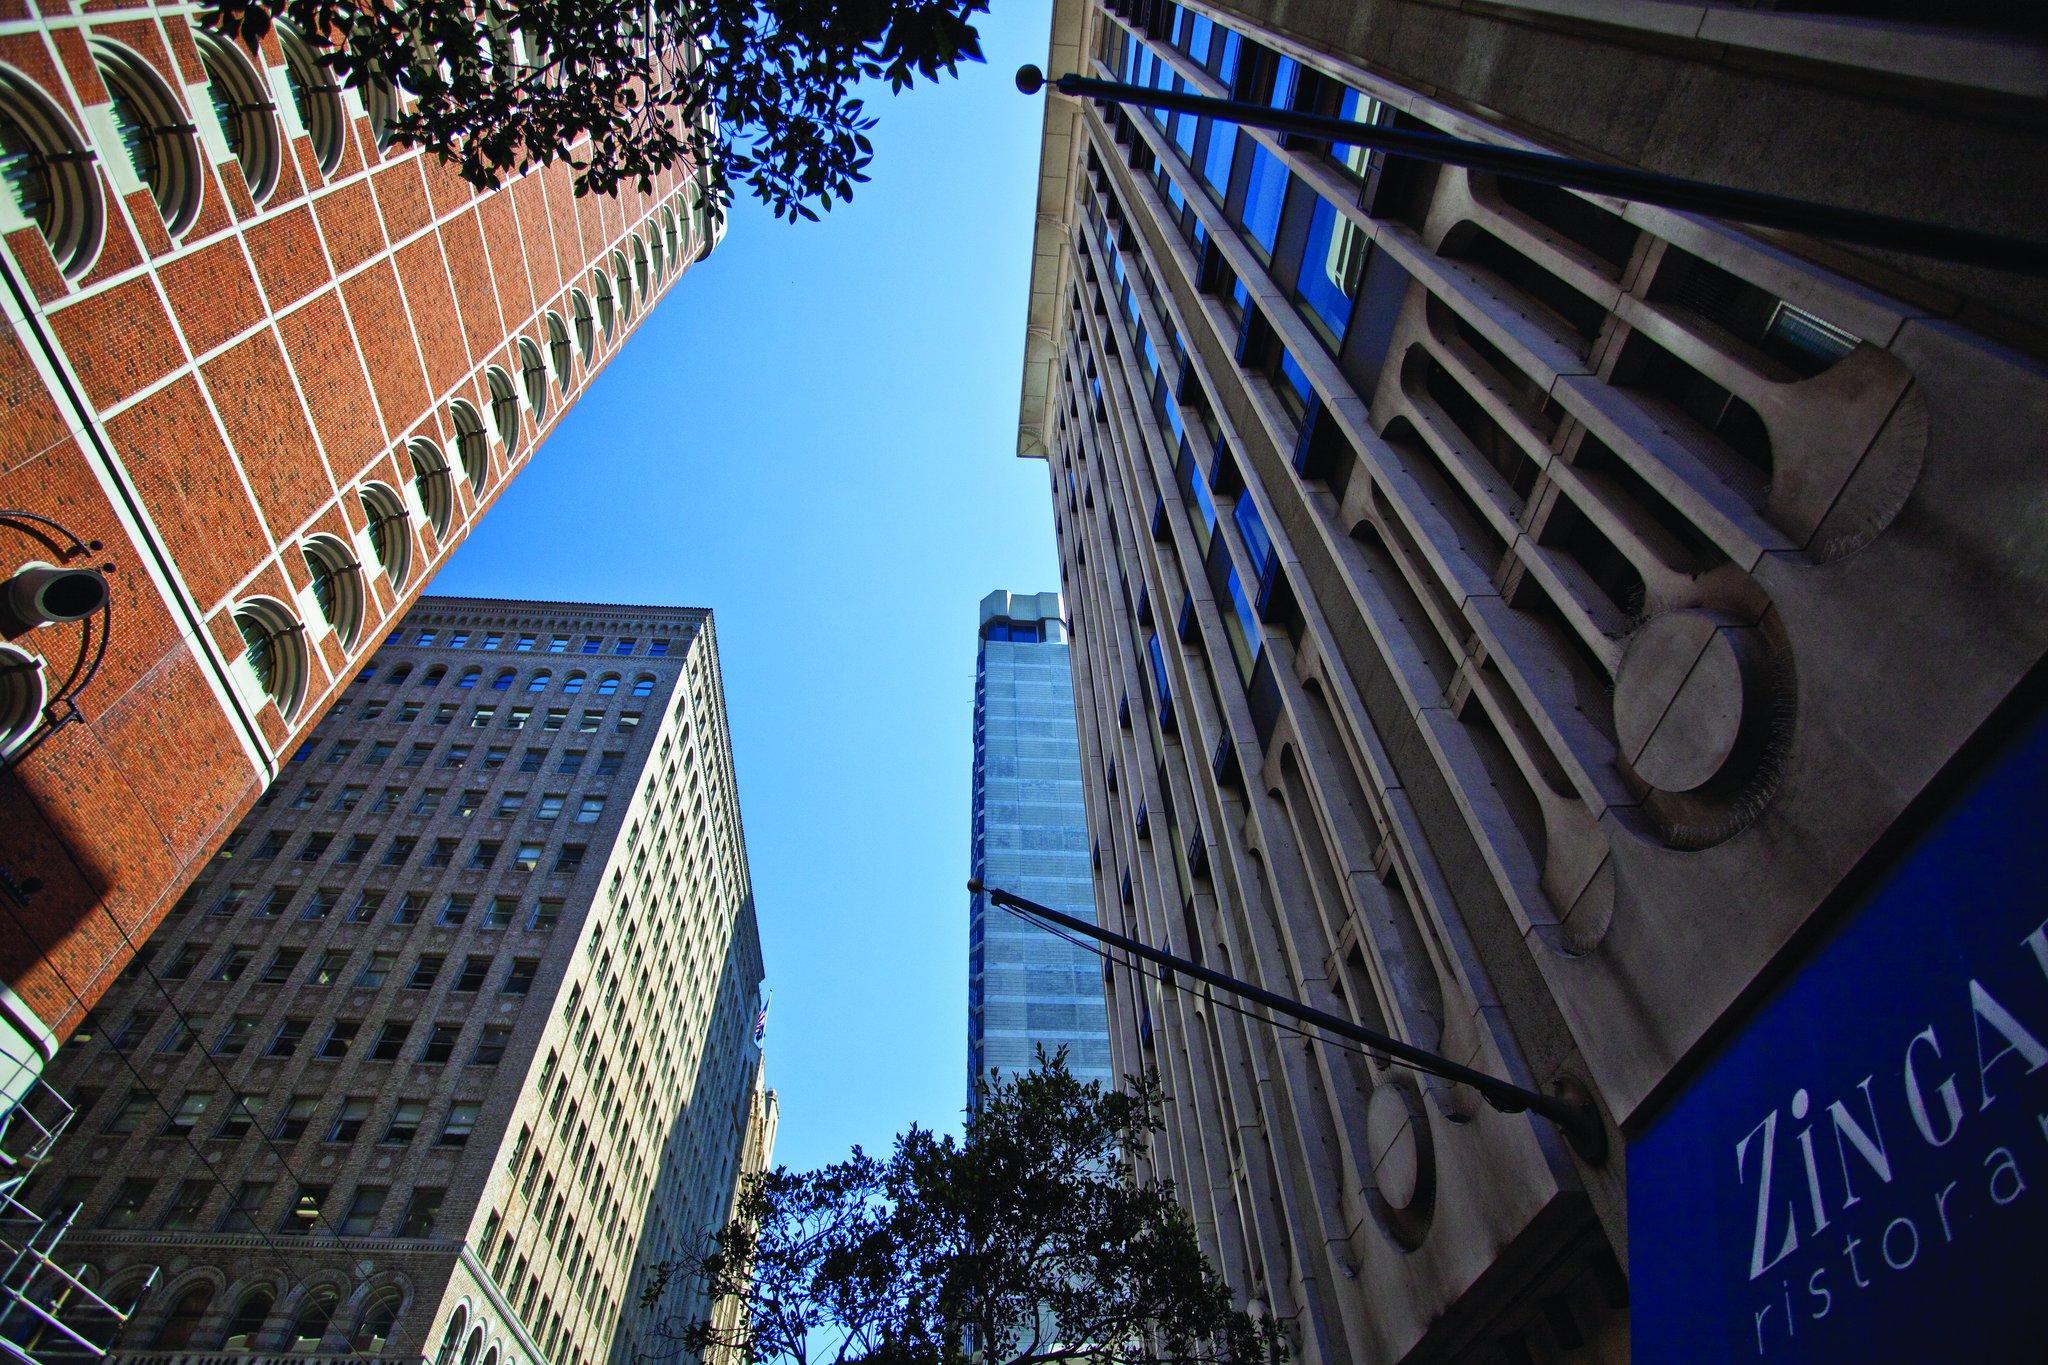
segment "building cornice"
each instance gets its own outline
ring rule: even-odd
[[[1076,146],[1079,138],[1079,104],[1046,89],[1028,297],[1024,363],[1021,386],[1017,455],[1044,459],[1049,453],[1048,437],[1063,314],[1061,303],[1066,291]],[[1055,0],[1046,71],[1053,76],[1081,70],[1086,49],[1084,41],[1090,10],[1086,0]]]

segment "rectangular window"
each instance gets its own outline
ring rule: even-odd
[[[340,1019],[332,1024],[317,1054],[319,1058],[331,1060],[345,1058],[362,1025],[360,1020]]]
[[[470,638],[470,633],[465,631],[452,634],[446,647],[457,649],[466,647]]]
[[[600,757],[596,773],[599,777],[615,776],[621,770],[624,756],[623,751],[605,751]]]
[[[330,1192],[329,1185],[298,1185],[296,1197],[281,1219],[276,1231],[285,1235],[309,1235],[315,1231],[320,1221],[320,1211]]]
[[[451,866],[457,843],[457,839],[450,837],[436,838],[425,861],[425,866],[443,868]]]
[[[537,974],[538,959],[528,958],[517,958],[512,962],[504,984],[501,988],[502,993],[522,995],[529,992]]]
[[[1266,259],[1270,259],[1275,246],[1280,219],[1290,176],[1285,166],[1261,144],[1251,143],[1249,172],[1241,220],[1252,240],[1261,248]]]
[[[390,1061],[398,1059],[410,1030],[410,1022],[394,1020],[384,1023],[373,1047],[372,1060]]]
[[[444,927],[460,927],[467,922],[474,904],[474,896],[467,893],[450,893],[446,900],[437,922]],[[478,866],[473,858],[471,866]],[[495,855],[496,844],[491,846]]]
[[[328,751],[324,761],[328,763],[342,763],[355,751],[356,741],[344,739],[335,741]]]
[[[399,901],[394,909],[391,922],[395,925],[408,925],[420,922],[424,912],[427,896],[422,892],[406,892],[401,894]]]
[[[473,707],[469,724],[471,728],[484,728],[492,723],[497,713],[497,707],[493,705],[486,705]]]
[[[445,769],[459,767],[466,763],[471,755],[472,749],[470,745],[452,745],[444,752],[440,766]]]
[[[523,806],[526,792],[506,792],[499,797],[495,814],[497,818],[508,818],[517,814]]]
[[[431,646],[435,644],[437,636],[435,631],[428,630],[419,632],[414,645],[421,647]]]
[[[386,850],[382,862],[384,866],[398,866],[404,864],[410,857],[418,842],[417,838],[412,836],[394,836]]]
[[[423,1119],[426,1102],[419,1100],[399,1100],[381,1140],[385,1144],[405,1144],[413,1140]]]
[[[351,836],[342,850],[338,853],[335,861],[339,865],[359,864],[365,861],[374,841],[374,835],[358,833]]]
[[[215,916],[231,916],[239,912],[248,899],[253,889],[250,884],[233,884],[226,889],[209,913]]]
[[[543,748],[536,748],[530,747],[524,751],[519,771],[523,773],[537,773],[541,771],[544,765],[547,751]]]
[[[358,784],[351,784],[341,788],[330,808],[334,811],[343,813],[353,811],[360,803],[366,791],[365,786]]]
[[[460,818],[467,819],[474,818],[480,810],[486,795],[484,789],[465,789],[458,801],[455,813]]]
[[[417,769],[423,767],[432,748],[431,743],[414,743],[410,748],[403,762],[402,766],[409,769]]]
[[[238,1056],[245,1050],[259,1023],[257,1015],[239,1014],[232,1017],[221,1033],[213,1050],[216,1055],[227,1056]]]
[[[409,700],[402,703],[397,719],[398,724],[410,724],[417,720],[424,710],[424,703],[417,700]]]
[[[237,981],[246,971],[254,956],[255,947],[247,945],[235,945],[225,955],[213,974],[214,981],[231,983]]]
[[[430,1235],[445,1195],[445,1190],[437,1187],[415,1187],[396,1235],[403,1237],[420,1238]]]
[[[378,740],[374,742],[369,750],[365,751],[362,766],[378,767],[385,763],[395,751],[396,746],[395,741]]]
[[[578,774],[587,756],[588,751],[583,749],[569,749],[563,754],[557,765],[557,774],[573,776]]]
[[[311,1094],[292,1095],[272,1132],[274,1138],[281,1141],[296,1141],[304,1135],[317,1108],[319,1096]]]
[[[367,923],[373,920],[383,901],[386,892],[375,889],[366,889],[358,893],[348,912],[347,921],[353,923]]]
[[[357,1188],[339,1226],[340,1233],[347,1235],[367,1235],[373,1231],[379,1213],[389,1192],[389,1187],[381,1185],[362,1185]]]
[[[551,733],[561,731],[566,723],[568,713],[565,708],[551,708],[546,714],[543,723],[543,731]]]
[[[518,903],[516,897],[503,895],[493,896],[487,907],[482,924],[483,928],[489,930],[502,930],[509,929],[513,921]]]
[[[376,988],[384,985],[395,965],[396,953],[385,951],[372,952],[357,976],[356,985],[363,988]]]
[[[287,981],[303,956],[303,950],[296,948],[282,948],[273,953],[260,978],[265,984],[281,984]]]
[[[207,1109],[211,1096],[209,1092],[186,1092],[168,1117],[161,1131],[161,1136],[174,1137],[183,1137],[192,1133]]]
[[[601,727],[604,712],[586,709],[581,712],[579,719],[578,733],[596,733]]]
[[[475,1102],[457,1102],[452,1105],[437,1142],[440,1147],[460,1147],[466,1145],[474,1129],[481,1105]]]
[[[309,784],[301,788],[289,808],[295,810],[312,809],[325,789],[324,784]]]
[[[438,704],[432,718],[432,723],[437,726],[447,726],[451,724],[458,712],[458,705],[454,702],[444,702]]]
[[[349,956],[347,950],[337,949],[327,949],[310,975],[308,984],[314,986],[325,986],[334,984],[341,976]]]
[[[225,1112],[214,1136],[218,1139],[234,1140],[247,1136],[252,1130],[264,1104],[265,1096],[261,1094],[245,1094],[238,1097],[230,1092]]]
[[[406,984],[408,989],[426,990],[432,987],[445,961],[445,956],[441,954],[420,954]]]
[[[603,640],[599,637],[585,637],[580,652],[585,655],[598,655],[602,650]]]
[[[153,1178],[131,1177],[122,1180],[100,1220],[100,1227],[118,1229],[133,1228],[139,1225],[143,1208],[154,1188],[155,1182]]]
[[[582,798],[576,818],[576,823],[588,824],[597,822],[602,816],[605,806],[605,798],[595,796]]]
[[[305,922],[318,922],[330,917],[338,903],[341,893],[336,887],[321,887],[310,893],[306,905],[302,908],[299,918]]]
[[[463,969],[454,988],[457,992],[473,992],[481,990],[487,978],[491,960],[489,955],[471,955],[466,958]]]
[[[510,751],[504,746],[491,746],[486,751],[483,761],[483,766],[486,771],[495,771],[503,767]]]
[[[140,1090],[130,1091],[121,1106],[110,1115],[102,1131],[109,1134],[127,1134],[135,1132],[142,1121],[156,1106],[151,1094]]]
[[[629,733],[637,729],[642,718],[641,712],[622,712],[617,720],[616,730],[621,733]]]
[[[287,841],[286,831],[273,830],[267,832],[256,850],[250,856],[257,860],[268,860],[273,859],[283,852]]]
[[[566,797],[566,793],[547,793],[542,796],[535,818],[542,820],[554,820],[561,814]]]
[[[183,980],[189,977],[203,956],[207,945],[194,943],[186,943],[180,947],[178,951],[162,971],[161,976],[167,980]]]
[[[120,1030],[109,1037],[109,1045],[117,1050],[123,1050],[140,1044],[154,1025],[157,1016],[154,1011],[134,1010],[129,1015]]]
[[[389,813],[396,810],[403,788],[396,786],[385,786],[371,806],[371,813]]]
[[[488,870],[493,866],[502,846],[501,841],[491,840],[479,840],[473,847],[467,867],[472,870]]]
[[[531,719],[533,712],[533,708],[529,706],[516,706],[509,709],[507,720],[507,728],[517,731],[525,729]]]
[[[532,652],[536,644],[536,636],[528,633],[522,633],[517,636],[514,647],[514,652]]]
[[[173,1025],[157,1049],[160,1054],[182,1055],[191,1051],[204,1031],[207,1022],[205,1016],[188,1014],[185,1019]]]
[[[553,635],[550,640],[548,648],[548,653],[559,654],[566,653],[569,648],[569,637],[562,635]]]
[[[200,1215],[213,1187],[212,1181],[204,1178],[182,1180],[162,1214],[157,1225],[159,1229],[179,1231],[194,1230],[199,1226]]]
[[[429,1037],[423,1045],[419,1060],[426,1064],[437,1064],[449,1062],[461,1031],[461,1024],[452,1022],[438,1022],[433,1025]]]
[[[481,649],[494,651],[500,649],[504,638],[502,633],[485,633],[480,646]]]
[[[296,886],[281,886],[268,887],[256,902],[253,911],[254,917],[261,919],[279,917],[296,893]]]
[[[370,1097],[346,1097],[326,1140],[337,1143],[353,1142],[360,1133],[373,1105]]]
[[[514,865],[517,871],[531,872],[537,869],[542,853],[542,845],[538,843],[522,842],[516,846]]]
[[[217,1227],[218,1231],[248,1233],[257,1231],[256,1219],[270,1195],[273,1185],[272,1181],[244,1180],[240,1184],[231,1203],[224,1211]]]
[[[510,1025],[493,1024],[485,1026],[471,1061],[472,1065],[495,1066],[500,1064],[508,1045],[511,1032]]]
[[[334,837],[333,832],[314,832],[308,834],[296,858],[301,862],[314,861],[323,856],[331,845]]]
[[[671,640],[657,638],[649,642],[649,657],[666,657],[670,652]]]
[[[379,697],[365,700],[358,715],[361,720],[367,721],[379,719],[386,709],[387,699]]]
[[[288,1058],[294,1056],[308,1029],[310,1021],[306,1019],[286,1019],[280,1025],[266,1054],[270,1058]]]
[[[612,652],[616,656],[631,656],[635,653],[637,641],[634,637],[622,637],[616,641]]]
[[[587,850],[586,846],[581,844],[571,844],[563,846],[558,854],[553,871],[558,874],[579,872]]]

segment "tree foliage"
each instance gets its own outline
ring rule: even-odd
[[[802,1174],[779,1168],[748,1180],[732,1221],[701,1260],[661,1267],[643,1300],[660,1336],[707,1361],[809,1365],[945,1365],[1082,1361],[1111,1365],[1166,1365],[1170,1362],[1275,1365],[1284,1355],[1276,1326],[1233,1308],[1231,1290],[1212,1271],[1169,1185],[1135,1181],[1123,1156],[1159,1125],[1156,1082],[1115,1093],[1073,1077],[1062,1052],[1025,1074],[990,1081],[960,1140],[912,1127],[885,1161],[856,1151],[844,1161]],[[696,1304],[738,1300],[738,1316],[676,1312],[677,1298]]]
[[[856,89],[863,80],[886,81],[892,91],[957,71],[958,61],[982,59],[972,16],[987,10],[987,0],[409,0],[204,0],[202,23],[254,46],[282,18],[318,49],[321,61],[350,88],[393,85],[406,96],[386,132],[401,145],[426,147],[451,159],[470,182],[488,188],[509,174],[566,159],[575,167],[578,193],[610,193],[684,163],[703,169],[713,213],[722,213],[741,182],[781,217],[813,219],[869,178],[874,120]]]

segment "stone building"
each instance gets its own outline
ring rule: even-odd
[[[200,31],[190,7],[126,0],[90,6],[14,6],[0,21],[0,270],[6,305],[0,336],[0,581],[34,565],[106,573],[107,609],[82,573],[36,610],[43,626],[0,612],[0,874],[28,892],[0,923],[0,1024],[42,1052],[71,1030],[425,583],[681,274],[715,244],[686,171],[657,176],[649,192],[577,199],[564,163],[479,193],[436,158],[388,145],[395,89],[339,90],[300,33],[280,23],[255,52]]]
[[[1117,1069],[1160,1068],[1170,1124],[1142,1165],[1177,1182],[1212,1257],[1239,1291],[1286,1321],[1301,1360],[1626,1358],[1694,1359],[1747,1353],[1750,1311],[1690,1357],[1631,1313],[1638,1266],[1695,1250],[1740,1289],[1807,1241],[1893,1233],[1864,1193],[1892,1178],[1861,1109],[1838,1102],[1816,1122],[1796,1230],[1754,1221],[1766,1112],[1787,1172],[1810,1090],[1788,1079],[1681,1177],[1717,1192],[1719,1227],[1640,1225],[1660,1119],[1781,984],[1799,981],[1963,769],[2041,708],[2036,676],[2048,630],[2048,393],[2042,280],[1813,240],[1196,117],[1047,96],[1018,451],[1047,462],[1060,542],[1099,913],[1114,927],[1498,1076],[1589,1101],[1609,1130],[1608,1153],[1575,1151],[1550,1124],[1329,1040],[1307,1040],[1214,1006],[1208,993],[1117,969],[1108,990]],[[1993,30],[1995,7],[1886,6],[1880,23],[1846,5],[1214,3],[1058,0],[1047,69],[1584,156],[1974,227],[2037,234],[2048,65],[2038,33]],[[1882,1325],[1885,1301],[1962,1332],[2010,1331],[2026,1297],[1870,1295],[1853,1312]],[[2030,1002],[1941,1026],[1946,1050],[2012,1025],[2012,1081],[2041,1088],[2048,1016]],[[1853,1021],[1896,1062],[1917,1029],[1857,984],[1805,1022]],[[1919,916],[1930,971],[1967,916],[1933,896]],[[1850,1327],[1851,1305],[1815,1292],[1800,1341]],[[2041,989],[2012,927],[2013,991]],[[1893,1088],[1885,1133],[1915,1131]],[[1854,1102],[1874,1063],[1831,1082]]]
[[[585,1365],[630,1355],[646,1267],[693,1251],[726,1216],[755,1121],[759,1049],[751,1038],[762,972],[711,614],[694,609],[427,597],[362,664],[337,703],[53,1064],[51,1079],[79,1111],[28,1195],[44,1211],[78,1209],[63,1259],[118,1307],[153,1273],[156,1285],[114,1348],[122,1360],[167,1360],[223,1352],[435,1361],[440,1365]]]
[[[998,590],[980,603],[975,688],[970,877],[1088,919],[1094,915],[1065,623],[1056,593],[1017,594]],[[1101,963],[1094,954],[990,904],[984,893],[970,895],[969,941],[968,1100],[972,1108],[990,1071],[1030,1071],[1038,1053],[1065,1049],[1072,1072],[1083,1079],[1114,1085],[1101,992]]]

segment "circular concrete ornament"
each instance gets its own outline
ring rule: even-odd
[[[1618,672],[1613,700],[1616,732],[1624,759],[1641,779],[1662,792],[1696,792],[1723,772],[1736,753],[1744,721],[1750,659],[1760,651],[1755,629],[1706,611],[1682,610],[1652,618],[1631,637]]]
[[[1406,1210],[1414,1203],[1420,1183],[1420,1156],[1415,1128],[1416,1117],[1406,1096],[1394,1084],[1376,1086],[1368,1103],[1366,1122],[1369,1156],[1379,1194],[1391,1210]]]

